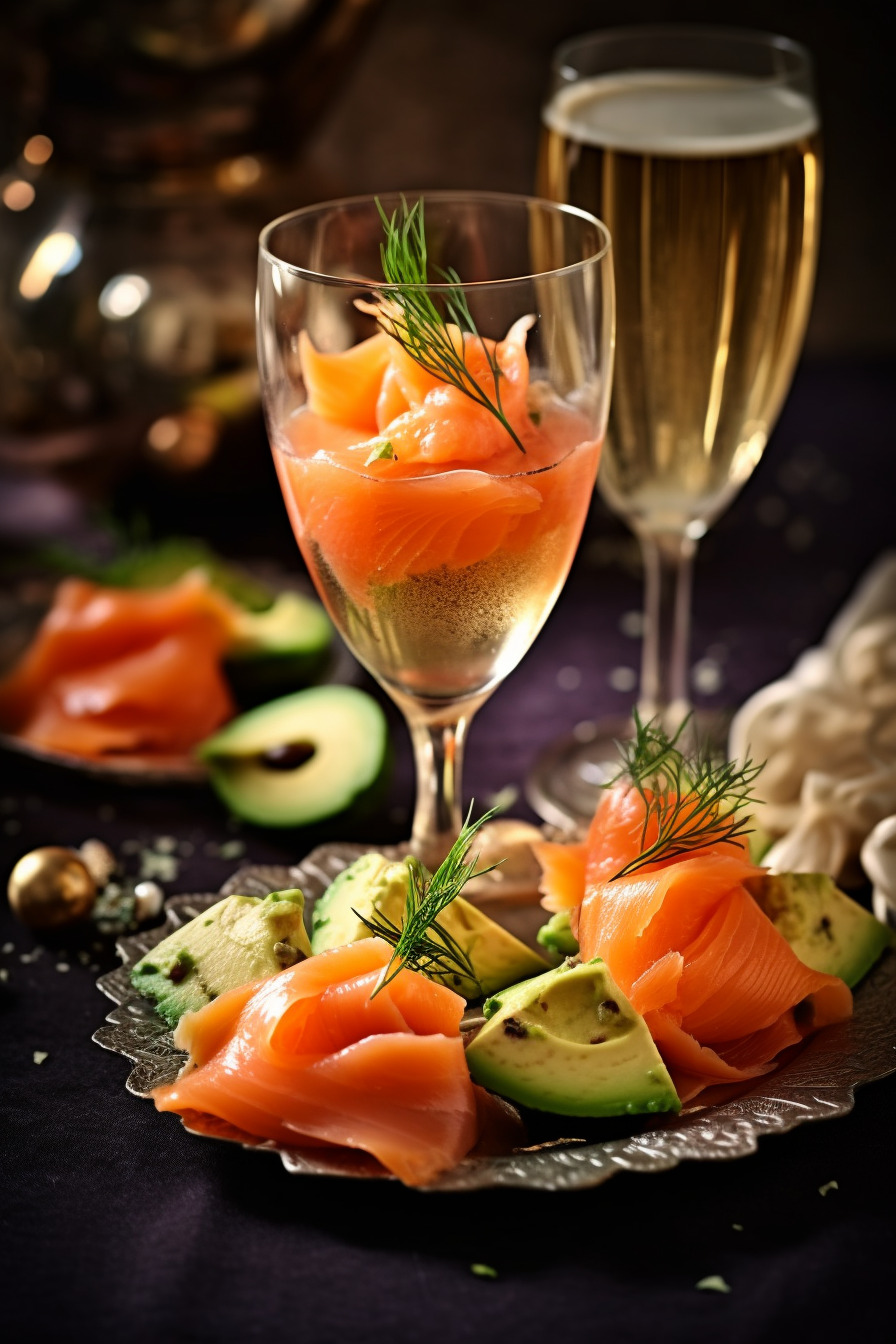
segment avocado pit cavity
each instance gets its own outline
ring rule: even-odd
[[[293,771],[303,766],[315,756],[316,747],[308,741],[297,741],[276,745],[268,748],[259,754],[258,760],[261,765],[268,769],[278,771]]]

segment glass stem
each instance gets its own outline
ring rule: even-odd
[[[410,843],[411,849],[431,871],[441,863],[459,833],[462,824],[461,803],[462,760],[467,731],[474,712],[483,701],[465,701],[462,706],[447,707],[438,713],[428,713],[418,705],[402,701],[411,736],[416,767],[417,793]]]
[[[691,709],[688,672],[693,564],[697,542],[679,532],[658,532],[638,529],[637,533],[643,554],[645,573],[645,623],[639,701],[638,706],[642,719],[658,717],[668,732],[674,732]]]

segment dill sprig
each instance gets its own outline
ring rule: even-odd
[[[757,800],[750,790],[762,767],[748,759],[744,764],[717,761],[706,747],[687,754],[678,745],[688,720],[670,738],[656,719],[644,724],[634,710],[635,735],[632,741],[619,744],[624,765],[611,783],[627,777],[646,804],[641,837],[641,852],[615,874],[613,880],[624,878],[648,864],[685,855],[707,845],[733,843],[753,828],[750,817],[742,814],[743,807]],[[648,845],[647,836],[653,820],[657,826],[656,838]]]
[[[500,809],[492,808],[474,822],[470,821],[472,804],[464,825],[444,861],[431,876],[419,860],[412,856],[408,859],[409,881],[407,903],[400,928],[379,911],[371,919],[354,911],[374,936],[380,937],[394,948],[393,953],[371,997],[375,996],[405,967],[429,976],[461,976],[470,980],[481,990],[481,986],[468,955],[453,936],[438,922],[438,917],[457,896],[470,879],[493,870],[496,864],[477,870],[478,856],[468,861],[467,856],[474,834]]]
[[[431,267],[447,286],[444,296],[444,318],[426,287],[430,282],[422,198],[410,208],[403,197],[401,210],[388,216],[377,199],[377,206],[387,237],[380,250],[384,279],[394,289],[376,304],[376,317],[383,331],[398,341],[412,359],[433,376],[450,383],[497,418],[521,452],[527,451],[503,411],[500,382],[504,376],[495,353],[479,334],[458,274],[454,268]],[[479,341],[489,367],[493,388],[482,387],[466,364],[467,343],[464,333]],[[460,339],[454,339],[448,324],[457,327]]]

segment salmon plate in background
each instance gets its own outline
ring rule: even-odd
[[[163,588],[142,590],[115,589],[77,578],[66,578],[58,587],[53,606],[21,659],[0,683],[0,727],[37,748],[89,758],[126,754],[175,755],[189,753],[193,746],[233,716],[236,707],[221,665],[232,640],[237,607],[198,570]]]
[[[442,381],[416,363],[397,341],[381,332],[344,352],[323,355],[303,332],[298,344],[308,403],[273,435],[275,462],[294,531],[320,595],[364,662],[394,690],[445,703],[490,689],[518,662],[544,621],[563,584],[581,534],[597,470],[600,446],[590,435],[588,418],[542,383],[530,381],[525,337],[534,319],[523,316],[498,343],[454,329],[453,336],[472,384],[495,385],[486,354],[492,353],[500,368],[501,405],[523,451],[495,416],[461,388]]]

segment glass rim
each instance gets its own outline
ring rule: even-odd
[[[653,40],[672,37],[684,39],[712,39],[729,42],[740,47],[784,51],[797,58],[800,67],[786,73],[774,72],[766,76],[756,76],[754,82],[771,85],[786,85],[798,74],[813,76],[814,61],[810,50],[803,44],[784,35],[766,30],[735,26],[691,23],[649,23],[641,25],[624,25],[584,31],[559,43],[553,50],[550,67],[555,74],[559,74],[570,53],[586,44],[597,46],[600,42],[632,39]],[[580,72],[571,70],[573,63],[569,62],[570,71],[578,80]]]
[[[548,270],[494,279],[466,282],[461,280],[459,286],[464,291],[491,290],[533,279],[570,275],[606,258],[612,250],[612,241],[608,226],[596,216],[577,206],[552,201],[534,195],[463,189],[437,189],[413,191],[390,190],[379,193],[364,193],[315,203],[285,213],[266,224],[259,235],[259,257],[271,267],[305,279],[347,289],[356,289],[362,284],[384,294],[400,291],[444,293],[459,287],[448,281],[400,286],[362,276],[334,275],[290,262],[277,256],[268,243],[274,231],[285,224],[338,208],[374,204],[379,198],[399,200],[403,199],[429,201],[536,205],[556,216],[570,216],[586,222],[595,228],[601,240],[601,247],[590,255],[570,264]]]

